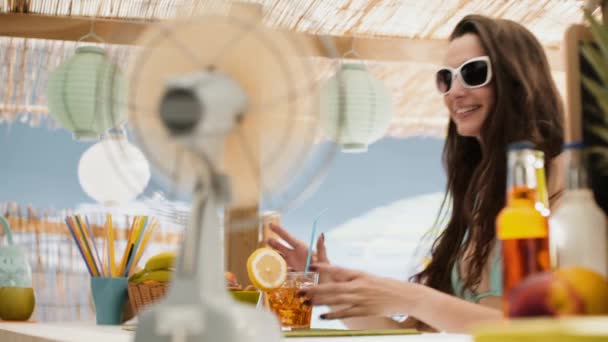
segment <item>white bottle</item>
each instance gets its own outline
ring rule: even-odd
[[[556,267],[573,266],[580,266],[588,268],[608,277],[608,233],[606,225],[606,217],[595,201],[592,190],[588,186],[586,169],[582,152],[583,148],[582,143],[572,143],[565,146],[567,160],[566,183],[566,188],[557,209],[550,218],[550,239],[551,249],[554,253]]]

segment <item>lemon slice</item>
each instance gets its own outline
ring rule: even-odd
[[[254,286],[263,291],[268,291],[280,287],[285,281],[287,274],[287,264],[281,255],[273,249],[264,247],[256,249],[249,257],[247,263],[247,269],[249,277]]]

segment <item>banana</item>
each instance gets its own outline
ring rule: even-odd
[[[132,283],[137,283],[137,280],[147,272],[144,270],[142,270],[130,276],[128,281]]]
[[[175,262],[176,258],[176,253],[172,252],[165,252],[156,255],[150,258],[146,263],[145,267],[145,271],[149,272],[159,270],[165,270],[174,267]]]
[[[137,284],[142,283],[147,281],[164,282],[169,282],[173,273],[173,272],[166,270],[156,270],[158,271],[147,272],[133,280],[132,282]]]

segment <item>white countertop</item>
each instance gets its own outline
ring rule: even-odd
[[[57,341],[68,342],[130,342],[133,338],[134,332],[124,330],[118,326],[98,326],[93,324],[79,323],[45,324],[47,323],[18,323],[0,322],[0,341],[5,342],[53,342]],[[448,334],[418,334],[416,335],[382,336],[340,337],[333,337],[313,338],[303,337],[287,339],[296,342],[309,342],[325,340],[331,340],[331,342],[344,342],[348,341],[367,342],[414,341],[437,342],[449,341],[458,342],[473,342],[472,337],[468,335]]]

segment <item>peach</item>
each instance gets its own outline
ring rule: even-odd
[[[569,267],[550,272],[538,273],[527,278],[519,285],[513,289],[509,298],[509,317],[554,316],[579,315],[599,315],[608,313],[608,281],[598,274],[585,268],[577,267]]]

